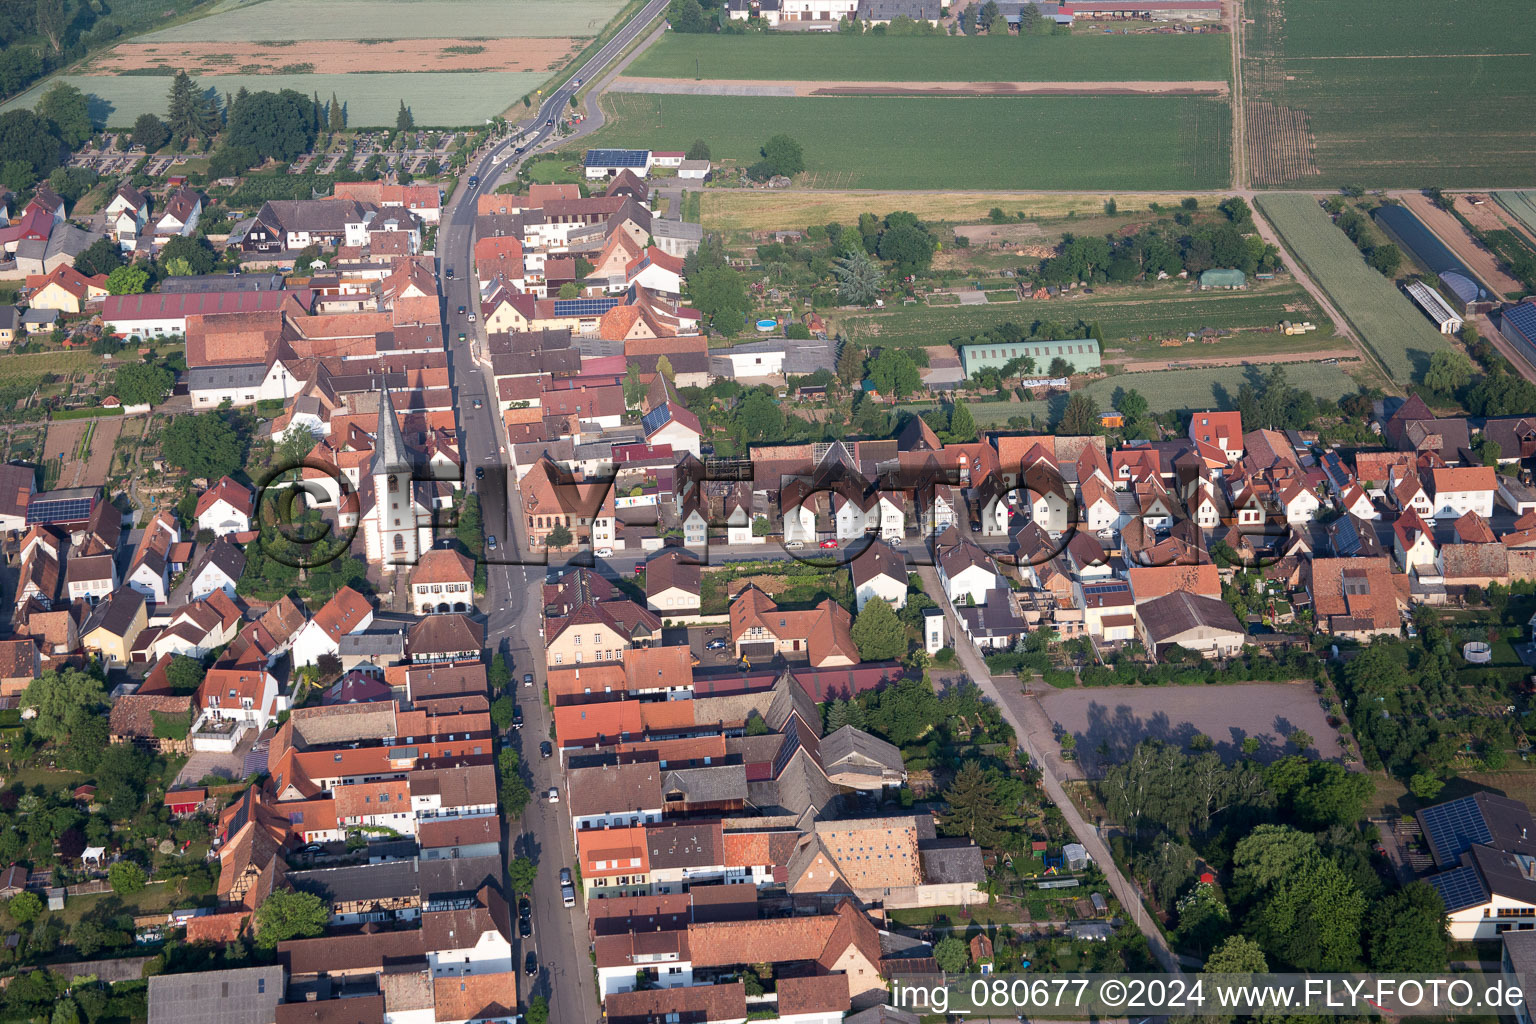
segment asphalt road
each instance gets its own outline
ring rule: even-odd
[[[505,856],[528,855],[540,865],[532,899],[533,936],[517,941],[516,968],[521,974],[528,950],[537,953],[538,977],[520,977],[519,997],[524,1006],[533,994],[549,999],[552,1022],[601,1021],[588,950],[585,917],[580,907],[566,909],[559,896],[559,868],[574,864],[574,850],[564,806],[548,804],[545,794],[552,785],[565,792],[556,759],[542,760],[538,748],[552,727],[541,697],[543,682],[543,645],[539,635],[538,594],[543,568],[518,564],[522,549],[513,526],[515,497],[504,434],[484,366],[477,359],[481,338],[478,325],[457,313],[460,306],[478,310],[472,255],[477,196],[501,174],[510,172],[555,134],[555,126],[582,82],[594,82],[662,13],[668,0],[652,0],[564,84],[547,96],[535,115],[512,130],[467,167],[463,182],[443,209],[437,242],[439,287],[446,303],[446,339],[457,397],[466,484],[479,492],[486,535],[496,538],[497,548],[488,551],[487,647],[512,656],[514,694],[523,711],[526,725],[508,738],[521,751],[535,798],[518,823],[503,823],[503,845]],[[525,671],[536,674],[535,686],[524,687],[520,681]],[[479,187],[467,186],[470,175],[478,175]],[[519,144],[527,155],[512,154]]]

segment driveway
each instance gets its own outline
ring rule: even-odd
[[[1076,736],[1077,768],[1067,768],[1071,775],[1097,777],[1103,764],[1123,762],[1142,739],[1153,738],[1184,746],[1198,733],[1210,737],[1224,760],[1231,761],[1242,755],[1242,741],[1250,736],[1259,739],[1258,759],[1268,762],[1293,752],[1286,739],[1299,728],[1312,736],[1314,753],[1325,759],[1342,762],[1345,753],[1336,730],[1330,727],[1311,684],[1244,683],[1220,686],[1100,687],[1056,690],[1042,685],[1036,689],[1039,704],[1054,726]]]

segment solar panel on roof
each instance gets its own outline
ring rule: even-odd
[[[27,508],[26,521],[27,525],[88,520],[93,504],[93,498],[70,498],[66,499],[41,500],[35,499],[30,501]]]
[[[600,315],[608,311],[618,304],[619,300],[615,298],[581,298],[583,299],[554,300],[554,315],[558,317],[563,316],[577,316]]]
[[[1448,912],[1478,905],[1488,898],[1479,876],[1474,868],[1463,866],[1430,876],[1427,880],[1440,894]]]
[[[1503,320],[1515,326],[1521,334],[1530,339],[1536,340],[1536,304],[1528,303],[1523,303],[1506,310],[1502,313]]]
[[[659,429],[671,419],[670,405],[665,403],[644,414],[642,421],[642,429],[648,435]]]
[[[587,152],[585,166],[594,167],[611,167],[632,168],[645,167],[649,157],[649,151],[638,150],[595,149]]]
[[[1485,844],[1491,841],[1491,832],[1475,799],[1469,796],[1431,807],[1420,812],[1421,820],[1438,863],[1445,864],[1455,863],[1474,844]]]
[[[1084,585],[1084,590],[1091,590],[1096,593],[1105,593],[1128,592],[1130,588],[1127,583],[1119,582],[1107,582]]]

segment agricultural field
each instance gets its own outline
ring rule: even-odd
[[[1113,375],[1093,381],[1082,389],[1095,400],[1101,410],[1112,408],[1124,390],[1133,388],[1148,400],[1151,412],[1185,412],[1196,409],[1231,408],[1243,383],[1257,385],[1265,378],[1269,365],[1208,367]],[[1288,384],[1323,398],[1337,400],[1357,391],[1358,383],[1338,366],[1315,362],[1282,363]],[[1033,415],[1041,426],[1059,416],[1068,396],[1059,393],[1049,399],[1025,402],[985,402],[967,403],[977,424],[984,428],[1005,425],[1011,417]],[[901,406],[919,411],[933,407],[932,403]]]
[[[667,33],[624,71],[628,76],[682,79],[984,82],[1225,81],[1231,76],[1230,38],[1224,34],[1175,34],[949,37],[852,36],[833,33],[750,33],[741,36]]]
[[[1021,185],[1088,190],[1129,188],[1168,189],[1221,187],[1229,180],[1230,110],[1221,102],[1193,97],[1040,97],[1018,98],[847,97],[806,99],[745,97],[611,94],[602,98],[609,120],[589,144],[625,148],[684,149],[700,137],[710,145],[714,158],[745,166],[757,160],[760,146],[773,134],[786,133],[802,144],[807,171],[800,183],[809,187],[895,189],[978,189]]]
[[[461,127],[481,124],[485,118],[498,115],[522,95],[539,87],[550,76],[546,73],[472,72],[415,72],[392,75],[306,74],[221,75],[198,78],[200,86],[223,92],[294,89],[308,95],[318,91],[324,101],[334,92],[347,108],[349,126],[356,128],[393,126],[400,102],[405,101],[420,126]],[[65,81],[86,92],[97,120],[112,128],[131,127],[136,117],[145,112],[165,116],[171,78],[160,76],[63,75],[47,81]],[[18,96],[0,110],[32,106],[46,89],[46,83]]]
[[[1318,186],[1417,187],[1424,185],[1490,187],[1531,184],[1536,142],[1526,123],[1508,113],[1536,105],[1536,77],[1530,70],[1536,31],[1526,0],[1485,0],[1474,6],[1412,0],[1391,6],[1390,17],[1368,0],[1259,0],[1248,4],[1243,68],[1249,157],[1255,186]]]
[[[1498,204],[1533,234],[1536,234],[1536,191],[1507,191],[1496,193],[1495,198]]]
[[[1259,195],[1257,202],[1261,210],[1282,237],[1291,254],[1300,261],[1318,284],[1324,288],[1395,382],[1404,387],[1421,378],[1433,353],[1451,348],[1450,340],[1436,331],[1408,298],[1383,276],[1366,264],[1359,250],[1332,221],[1313,196],[1302,194]]]
[[[854,192],[778,193],[766,191],[713,189],[704,191],[701,200],[702,222],[706,230],[721,232],[787,230],[834,222],[852,224],[866,211],[881,218],[894,211],[910,211],[927,223],[971,224],[986,221],[992,208],[999,208],[1010,214],[1038,218],[1090,217],[1103,212],[1104,196],[1027,193],[1023,192]],[[1129,193],[1115,196],[1119,211],[1126,214],[1147,209],[1150,202],[1169,203],[1168,197]]]
[[[60,78],[90,95],[95,118],[109,127],[128,127],[141,113],[165,114],[170,74],[182,67],[197,76],[201,87],[220,93],[291,88],[305,94],[336,95],[347,107],[349,128],[392,126],[402,100],[422,127],[466,127],[500,114],[555,74],[620,12],[625,0],[300,0],[227,0],[208,9],[207,15],[137,37],[98,54]],[[33,105],[53,79],[48,79],[7,103],[3,109]]]
[[[1234,292],[1196,292],[1185,286],[1129,286],[1110,294],[973,306],[903,306],[881,311],[858,312],[833,319],[862,345],[910,348],[955,343],[1009,320],[1025,328],[1038,321],[1053,321],[1067,326],[1081,320],[1101,327],[1105,362],[1121,362],[1132,359],[1235,358],[1258,353],[1310,352],[1338,345],[1327,329],[1298,336],[1258,332],[1257,328],[1273,328],[1283,320],[1323,319],[1303,289],[1290,282],[1277,282],[1261,288]],[[1236,333],[1215,343],[1189,342],[1174,347],[1162,346],[1163,339],[1179,341],[1203,328],[1238,329]]]

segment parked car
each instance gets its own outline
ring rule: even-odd
[[[595,556],[604,558],[613,556],[613,549],[609,547],[604,547],[596,550],[595,552]]]
[[[560,795],[557,787],[550,787],[547,794],[547,799],[549,803],[560,803]]]
[[[475,398],[472,402],[472,407],[476,409],[481,409],[483,404],[481,399]]]
[[[458,308],[458,314],[462,316],[466,314],[467,310],[465,305],[460,305]]]
[[[646,565],[642,562],[636,564],[634,568],[634,575],[638,576],[644,574],[646,570]]]
[[[485,471],[483,466],[479,467],[476,467],[475,474],[475,479],[484,479]]]
[[[531,936],[532,932],[531,919],[527,917],[524,917],[519,919],[519,934],[521,938],[527,938]]]
[[[727,646],[728,642],[726,638],[722,637],[718,637],[708,641],[705,645],[705,650],[724,650]]]
[[[552,756],[552,744],[548,741],[543,741],[540,745],[540,749],[541,757],[547,759]]]
[[[534,675],[531,673],[525,673],[523,677],[523,686],[528,687],[532,686],[534,682]]]
[[[451,266],[446,269],[446,277],[450,279],[454,278],[454,270]]]
[[[513,718],[513,727],[520,730],[524,724],[524,718],[520,705],[514,705]]]
[[[476,315],[472,312],[467,315],[467,321],[472,324],[476,322]]]
[[[798,549],[804,547],[803,542],[797,540],[795,541],[789,541],[784,544],[785,549]]]
[[[560,874],[560,881],[563,904],[567,907],[575,906],[575,892],[570,868],[562,868]]]
[[[490,550],[497,550],[497,540],[494,534],[487,537],[487,545]]]
[[[837,541],[829,539],[820,542],[819,547],[822,549],[834,549],[838,547]]]
[[[533,950],[529,950],[525,957],[525,974],[530,977],[536,977],[539,972],[537,953]]]

